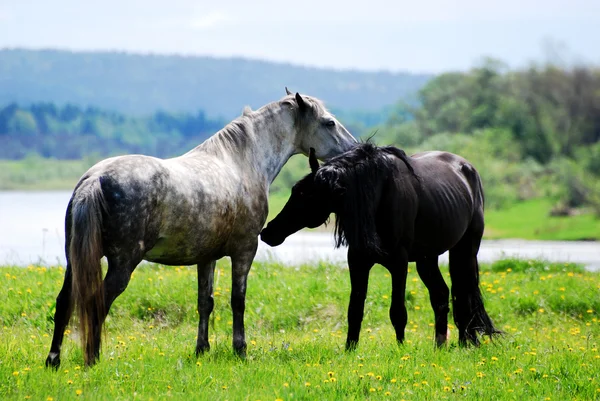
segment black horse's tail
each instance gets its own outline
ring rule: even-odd
[[[455,323],[459,330],[459,342],[462,346],[469,342],[475,345],[479,344],[477,333],[491,337],[503,333],[495,327],[485,308],[483,299],[479,284],[479,268],[476,255],[464,257],[452,255],[458,250],[452,249],[450,255],[450,274],[452,282],[452,292],[453,314]]]
[[[464,345],[468,341],[474,344],[478,344],[477,333],[492,337],[503,333],[496,328],[485,309],[482,295],[479,284],[479,266],[477,258],[477,251],[484,229],[484,195],[480,176],[472,165],[466,164],[462,166],[462,171],[471,184],[475,200],[475,211],[469,228],[459,243],[450,252],[450,274],[452,282],[452,295],[454,320],[459,329],[459,342]],[[461,336],[461,328],[465,335]]]
[[[79,318],[80,328],[80,337],[86,365],[93,364],[99,352],[94,343],[94,337],[100,335],[100,328],[104,315],[104,295],[102,277],[101,259],[103,255],[102,238],[102,218],[106,205],[99,179],[87,179],[77,188],[73,196],[71,213],[72,217],[71,234],[71,241],[67,246],[73,277],[72,291],[74,304]]]

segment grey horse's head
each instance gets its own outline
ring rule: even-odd
[[[292,111],[294,118],[294,128],[296,135],[296,139],[295,144],[297,152],[308,155],[310,148],[314,148],[316,157],[320,159],[325,160],[349,150],[357,144],[356,140],[349,132],[325,107],[319,99],[297,93],[293,94],[286,88],[287,95],[281,101],[284,105],[288,105]]]

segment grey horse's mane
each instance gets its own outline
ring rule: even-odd
[[[261,119],[266,120],[281,108],[287,106],[292,108],[296,124],[302,124],[301,117],[298,112],[298,106],[293,95],[287,95],[279,101],[268,104],[254,111],[248,106],[244,107],[242,115],[232,121],[214,135],[209,138],[203,143],[196,147],[193,151],[200,150],[218,154],[227,153],[232,154],[244,149],[248,146],[248,142],[252,140],[250,134],[253,120]],[[313,97],[303,95],[304,102],[312,108],[324,110],[325,106],[323,102]]]

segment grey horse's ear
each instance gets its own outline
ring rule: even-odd
[[[296,92],[295,97],[296,100],[300,111],[302,112],[306,110],[307,108],[307,106],[305,102],[301,96],[298,92]]]
[[[289,91],[287,87],[285,87],[286,95],[292,95],[293,93]]]
[[[315,173],[320,168],[319,163],[316,157],[315,150],[315,149],[311,147],[309,150],[309,164],[312,172]]]

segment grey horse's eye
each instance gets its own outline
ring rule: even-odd
[[[334,120],[330,120],[325,123],[325,125],[329,128],[331,128],[335,126],[335,122]]]

